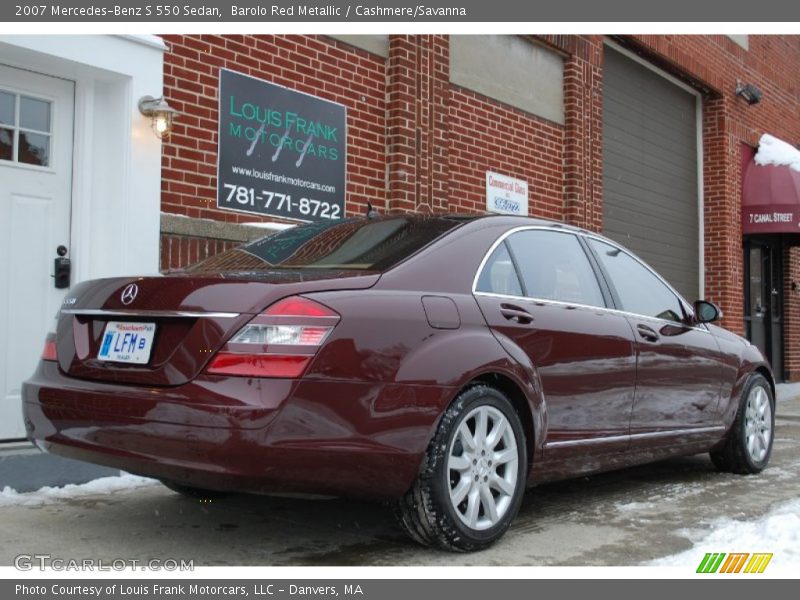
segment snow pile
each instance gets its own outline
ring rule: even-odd
[[[649,502],[640,502],[632,501],[634,502],[620,503],[615,503],[615,509],[620,512],[635,512],[635,511],[652,509],[656,507],[655,503]]]
[[[768,134],[763,134],[759,142],[759,147],[754,159],[755,163],[759,165],[789,166],[793,170],[800,172],[800,150],[788,143]]]
[[[103,477],[84,484],[69,484],[63,487],[44,487],[36,491],[27,493],[20,493],[7,486],[0,493],[0,508],[7,506],[39,506],[69,499],[81,498],[94,495],[99,495],[151,485],[158,483],[156,480],[125,473],[120,476]]]
[[[775,554],[770,564],[787,567],[796,566],[800,561],[800,499],[796,499],[774,507],[769,513],[757,520],[744,522],[731,519],[720,519],[712,523],[712,532],[695,542],[694,548],[684,552],[652,561],[648,566],[689,567],[695,568],[707,552],[747,552],[754,553],[765,552]]]

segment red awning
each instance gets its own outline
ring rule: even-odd
[[[751,160],[746,168],[743,183],[742,208],[742,220],[743,234],[780,233],[800,233],[800,173],[788,166],[760,165]]]

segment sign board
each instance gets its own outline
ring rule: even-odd
[[[272,216],[307,222],[335,220],[343,217],[346,186],[346,110],[344,106],[233,71],[221,68],[219,84],[218,174],[217,207],[221,209]]]
[[[528,186],[526,181],[493,172],[486,171],[486,188],[487,212],[528,216]]]
[[[743,234],[781,233],[797,233],[800,229],[800,205],[788,203],[786,204],[771,204],[742,206],[742,224]]]

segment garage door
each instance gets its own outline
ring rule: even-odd
[[[694,301],[700,294],[700,267],[697,129],[697,97],[650,69],[606,46],[603,81],[604,92],[603,171],[604,193],[604,234],[633,250],[660,272],[687,300]]]

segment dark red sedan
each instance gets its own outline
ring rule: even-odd
[[[527,485],[681,455],[708,452],[719,469],[740,473],[759,473],[770,459],[774,421],[774,380],[764,356],[745,340],[711,324],[721,315],[711,302],[687,303],[655,272],[623,248],[599,235],[561,224],[527,218],[406,215],[319,223],[276,233],[167,276],[105,279],[81,283],[67,297],[35,375],[24,385],[24,414],[29,437],[43,450],[160,479],[171,488],[188,494],[212,491],[305,492],[393,499],[401,524],[418,542],[456,550],[479,550],[501,537],[517,512]]]

